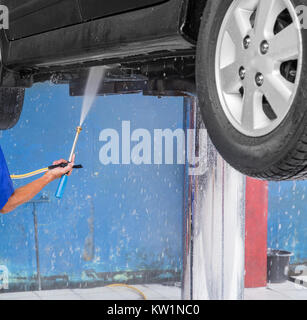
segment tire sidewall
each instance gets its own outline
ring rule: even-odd
[[[25,88],[8,88],[2,87],[0,90],[0,130],[7,130],[12,128],[18,123],[23,107],[25,92]]]

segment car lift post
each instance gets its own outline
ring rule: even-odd
[[[245,177],[230,167],[217,152],[207,135],[197,103],[197,98],[193,96],[185,98],[184,102],[186,115],[186,129],[195,129],[195,136],[188,141],[188,154],[195,155],[202,160],[192,164],[195,168],[201,165],[206,166],[191,176],[191,163],[186,170],[184,224],[183,287],[182,296],[183,300],[229,300],[243,299],[244,289],[244,246],[245,224]]]

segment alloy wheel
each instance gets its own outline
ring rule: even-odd
[[[268,134],[278,127],[288,114],[296,94],[301,72],[303,50],[300,23],[294,7],[290,0],[234,0],[227,12],[220,30],[216,50],[216,56],[215,75],[218,93],[222,107],[227,118],[236,129],[243,134],[252,137],[260,137]]]

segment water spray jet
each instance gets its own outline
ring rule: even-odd
[[[106,71],[106,66],[100,66],[98,67],[94,67],[90,69],[89,75],[85,91],[85,95],[82,107],[80,120],[80,124],[77,128],[76,136],[75,137],[69,159],[69,162],[71,162],[73,158],[78,140],[80,134],[82,130],[82,126],[94,102],[97,95],[98,89],[100,85],[104,78]],[[62,199],[66,187],[68,176],[64,175],[60,181],[55,195],[57,199]]]

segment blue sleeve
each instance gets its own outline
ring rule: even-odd
[[[14,192],[13,184],[11,179],[10,176],[9,172],[3,153],[1,147],[0,148],[0,210],[4,207],[8,200]]]

